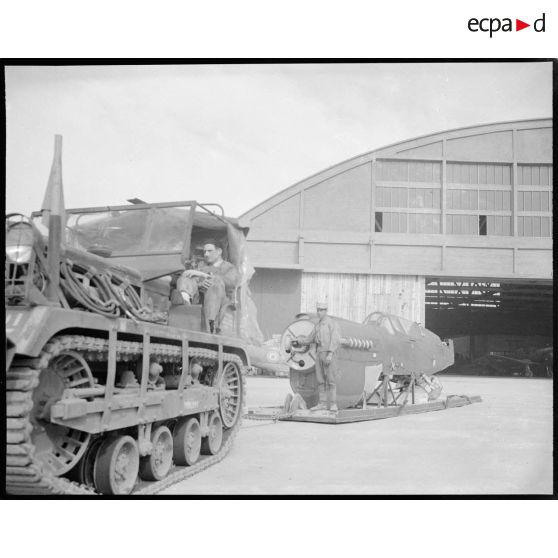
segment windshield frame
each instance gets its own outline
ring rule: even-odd
[[[136,249],[110,250],[110,257],[144,256],[153,255],[180,254],[189,254],[192,229],[194,225],[194,219],[197,208],[221,222],[226,228],[230,223],[224,216],[223,208],[218,204],[202,204],[192,200],[179,202],[149,203],[91,207],[66,209],[66,227],[70,217],[77,214],[76,223],[80,220],[82,216],[115,212],[147,211],[147,223],[140,242],[135,244]],[[189,210],[189,214],[184,224],[184,233],[182,239],[182,248],[170,249],[154,250],[149,248],[152,241],[154,215],[158,209],[179,208]],[[31,219],[35,222],[40,222],[43,216],[44,211],[36,211],[31,214]],[[209,209],[210,206],[220,209],[221,215]],[[79,246],[79,249],[86,250],[91,247]],[[68,242],[69,246],[75,243]],[[68,233],[64,236],[68,237]]]

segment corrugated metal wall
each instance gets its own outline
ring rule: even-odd
[[[536,119],[463,128],[414,139],[361,155],[328,168],[278,193],[244,215],[252,224],[248,243],[252,262],[259,268],[289,268],[311,273],[410,275],[458,278],[495,278],[552,280],[552,119]],[[359,290],[361,286],[356,284],[349,288]]]
[[[301,288],[301,311],[314,312],[316,303],[325,299],[329,306],[329,314],[361,323],[367,315],[374,311],[381,311],[400,316],[424,324],[425,308],[425,278],[420,276],[315,273],[303,273]]]

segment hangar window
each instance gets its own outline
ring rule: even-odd
[[[448,209],[477,209],[478,205],[478,192],[476,189],[472,190],[458,189],[447,189],[447,205]]]
[[[407,188],[397,187],[377,187],[376,191],[377,193],[376,204],[380,207],[395,207],[404,208],[408,207],[407,196]]]
[[[441,180],[441,163],[434,161],[417,161],[395,160],[378,160],[376,167],[376,179],[386,181],[439,183]]]
[[[409,180],[412,182],[440,182],[441,178],[441,166],[439,162],[415,161],[411,161],[409,164]]]
[[[550,217],[528,216],[520,216],[518,219],[518,235],[528,237],[551,237],[550,228]]]
[[[511,194],[510,191],[498,190],[479,190],[479,209],[498,210],[496,211],[510,210],[510,198]]]
[[[521,185],[552,186],[552,165],[518,165],[517,169],[518,173],[518,183]]]
[[[479,235],[479,225],[478,221],[479,217],[476,215],[458,215],[448,214],[446,217],[446,228],[447,234]]]
[[[447,163],[447,179],[449,183],[466,184],[478,184],[478,165],[471,163]]]
[[[386,212],[382,212],[382,231],[375,230],[378,232],[403,233],[407,232],[407,213]]]
[[[408,216],[408,232],[411,233],[436,234],[440,234],[440,216],[435,214],[418,214],[410,213]]]
[[[448,183],[461,184],[483,184],[506,185],[511,185],[511,166],[503,164],[463,163],[458,163],[452,162],[447,164],[447,179]]]
[[[408,161],[391,161],[381,160],[377,162],[377,178],[381,180],[392,181],[401,181],[405,182],[408,181]]]
[[[509,236],[511,233],[511,217],[507,216],[492,216],[488,215],[487,218],[487,235],[502,236]]]
[[[383,213],[381,212],[376,212],[375,215],[375,232],[382,232],[383,224]]]
[[[416,188],[394,187],[388,187],[378,186],[376,189],[376,204],[378,207],[395,208],[415,208],[440,209],[440,188]]]
[[[376,206],[383,207],[385,206],[385,201],[384,201],[386,197],[385,192],[386,188],[377,186],[375,190],[375,195],[376,193],[375,200]]]
[[[414,208],[427,208],[438,209],[440,206],[440,189],[422,188],[409,188],[409,207]]]
[[[518,211],[539,211],[548,212],[550,207],[550,192],[546,191],[518,191]]]
[[[487,216],[485,215],[479,215],[479,235],[484,236],[488,235],[487,234]]]

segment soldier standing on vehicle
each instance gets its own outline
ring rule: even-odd
[[[234,265],[222,259],[222,247],[215,241],[206,241],[203,247],[204,257],[204,263],[200,264],[197,269],[190,269],[183,272],[177,282],[177,288],[186,304],[191,304],[196,294],[203,293],[203,313],[207,331],[211,333],[220,333],[220,323],[225,306],[230,302],[230,296],[238,285],[239,275]]]
[[[315,366],[316,376],[318,384],[319,396],[319,403],[310,410],[324,410],[337,411],[338,409],[336,402],[336,382],[339,372],[336,354],[340,344],[341,336],[338,324],[332,318],[327,315],[327,303],[323,302],[318,302],[316,307],[319,319],[312,332],[309,336],[299,336],[296,341],[301,344],[307,345],[315,342],[317,355]]]

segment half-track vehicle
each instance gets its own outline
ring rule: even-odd
[[[246,257],[246,227],[223,215],[220,206],[192,201],[150,204],[136,201],[131,205],[64,210],[61,173],[61,137],[56,135],[54,159],[43,209],[28,218],[19,214],[7,214],[5,276],[7,445],[6,491],[11,494],[150,494],[187,478],[221,460],[227,454],[240,427],[245,395],[244,373],[249,365],[245,339],[249,339],[253,319],[247,284],[252,271]],[[241,278],[224,312],[220,335],[209,333],[203,322],[201,304],[173,304],[171,300],[177,275],[199,258],[199,250],[208,237],[222,244],[224,258],[236,266]]]

